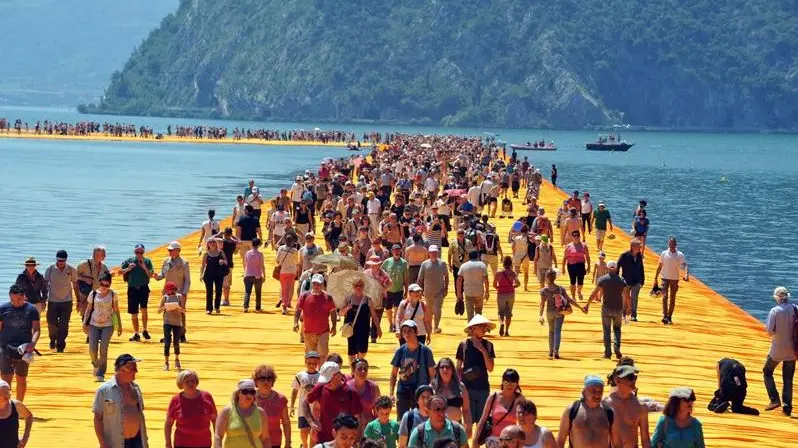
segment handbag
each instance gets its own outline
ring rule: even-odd
[[[226,256],[223,251],[220,251],[222,260],[225,260],[225,264],[219,266],[220,268],[221,273],[222,277],[226,277],[230,272],[231,268],[230,268],[228,260],[227,261]]]
[[[514,398],[512,403],[505,414],[494,424],[492,414],[493,409],[497,393],[492,396],[493,401],[491,405],[490,410],[482,429],[478,437],[478,444],[483,445],[492,432],[494,426],[500,424],[510,413],[514,411],[516,398]]]
[[[472,366],[468,368],[464,368],[462,375],[464,380],[471,382],[475,381],[483,375],[483,369],[478,366]],[[463,365],[465,366],[467,354],[468,340],[467,338],[463,343],[464,348],[463,351]]]
[[[564,291],[561,292],[563,293],[555,294],[555,307],[558,314],[564,316],[572,314],[573,312],[572,306],[564,294],[563,295]]]
[[[87,296],[92,292],[93,286],[87,282],[83,280],[78,280],[78,285],[79,291],[82,295]],[[92,279],[94,278],[93,274],[93,270],[91,264],[91,259],[88,259],[87,262]]]
[[[366,297],[363,297],[362,301],[358,306],[353,321],[349,322],[343,324],[340,330],[341,336],[345,338],[349,338],[353,336],[354,332],[354,325],[357,321],[360,312],[363,305],[366,301]]]
[[[273,269],[272,276],[275,280],[279,280],[280,278],[281,266],[282,262],[284,262],[286,257],[288,256],[288,253],[286,253],[282,261],[278,261],[276,265],[275,265]],[[289,248],[289,252],[290,254],[290,250]]]

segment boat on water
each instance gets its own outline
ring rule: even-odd
[[[528,142],[525,144],[510,144],[511,149],[517,150],[546,151],[553,151],[557,150],[557,146],[552,143],[554,142],[546,142],[544,140],[533,142]]]
[[[620,134],[611,134],[607,135],[599,135],[598,139],[594,142],[590,142],[586,143],[586,150],[599,151],[616,151],[623,152],[627,151],[634,146],[634,142],[627,142],[621,139]]]

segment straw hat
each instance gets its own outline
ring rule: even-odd
[[[29,257],[25,260],[24,265],[27,266],[31,265],[35,266],[38,266],[39,264],[35,258],[36,257]]]
[[[480,314],[475,314],[471,320],[469,321],[464,330],[467,334],[471,327],[479,325],[487,325],[490,332],[496,328],[496,324],[492,323],[489,319]]]
[[[375,255],[371,257],[370,257],[366,263],[364,264],[369,267],[377,265],[377,266],[381,266],[382,265],[382,261],[380,257]]]

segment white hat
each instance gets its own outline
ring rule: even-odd
[[[614,261],[610,261],[608,262],[607,263],[607,268],[610,269],[617,269],[617,263]]]
[[[242,379],[238,382],[237,389],[239,391],[246,389],[256,389],[256,386],[254,381],[250,379]]]
[[[773,296],[775,298],[789,299],[791,295],[790,291],[785,287],[781,286],[774,289]]]
[[[332,361],[328,361],[323,364],[319,370],[319,378],[317,382],[319,384],[324,384],[329,383],[336,374],[340,373],[340,368],[338,364]]]
[[[314,274],[311,279],[311,282],[314,283],[318,283],[323,284],[324,282],[324,277],[320,274]]]
[[[181,245],[178,241],[171,241],[167,247],[168,250],[181,249],[182,246]]]
[[[439,252],[439,247],[436,245],[430,245],[428,249],[428,252]]]
[[[468,323],[465,328],[465,332],[467,333],[471,327],[479,325],[486,325],[489,327],[489,331],[494,330],[496,326],[495,324],[481,314],[475,314],[471,320]]]
[[[382,264],[382,260],[379,256],[375,255],[373,255],[365,262],[366,266],[381,266]]]
[[[413,292],[419,292],[423,291],[422,287],[419,285],[415,283],[411,284],[410,284],[408,288],[408,291]]]
[[[258,193],[259,191],[259,187],[256,186],[252,188],[252,192],[254,193]]]

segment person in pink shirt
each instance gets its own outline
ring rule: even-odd
[[[175,447],[211,447],[212,438],[211,427],[215,426],[217,415],[216,406],[210,393],[198,389],[199,378],[196,372],[192,370],[183,370],[177,376],[177,386],[183,391],[173,396],[168,406],[165,428],[166,447],[172,446],[172,440]],[[172,431],[173,426],[175,426],[174,437]]]
[[[337,315],[336,309],[331,295],[323,290],[324,278],[321,274],[314,274],[311,279],[311,290],[303,293],[299,298],[294,316],[294,331],[299,332],[299,319],[301,315],[304,323],[304,330],[303,334],[305,347],[305,352],[314,351],[318,352],[321,359],[326,359],[329,349],[329,337],[336,335]]]
[[[262,241],[257,237],[252,240],[252,249],[246,252],[245,256],[244,271],[244,276],[245,294],[243,307],[245,313],[248,312],[251,293],[254,285],[256,300],[256,311],[261,311],[262,286],[265,276],[265,263],[263,255],[259,250]]]

